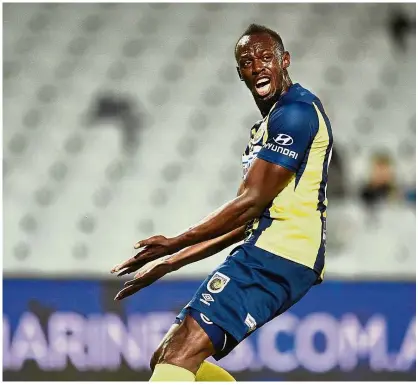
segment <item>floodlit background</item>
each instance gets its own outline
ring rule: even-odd
[[[240,158],[249,138],[249,129],[260,116],[249,92],[236,75],[233,51],[237,38],[254,21],[279,31],[292,59],[290,77],[319,96],[330,118],[336,142],[330,167],[326,282],[313,290],[299,304],[252,336],[220,363],[240,380],[415,380],[415,213],[416,187],[415,4],[75,4],[4,4],[3,9],[3,158],[4,380],[147,380],[150,355],[178,312],[186,304],[202,279],[226,257],[228,251],[187,267],[120,304],[112,301],[122,282],[107,274],[112,266],[132,255],[132,244],[154,234],[175,235],[235,196],[242,174]]]

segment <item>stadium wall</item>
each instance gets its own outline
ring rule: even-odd
[[[187,303],[200,283],[198,280],[180,281],[164,280],[121,302],[112,301],[121,283],[111,280],[4,279],[3,354],[3,380],[148,380],[150,373],[148,365],[151,354],[173,321],[178,311]],[[239,380],[292,380],[311,381],[334,380],[416,380],[415,319],[415,282],[346,282],[328,281],[316,287],[299,303],[252,335],[220,363]]]

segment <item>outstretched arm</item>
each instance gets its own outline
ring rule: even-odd
[[[226,247],[231,244],[225,241],[234,239],[234,232],[243,237],[245,224],[261,215],[264,210],[289,183],[294,177],[299,168],[312,141],[318,130],[318,118],[314,107],[305,103],[295,103],[285,110],[279,109],[272,112],[268,122],[268,139],[252,164],[241,187],[237,197],[220,208],[196,225],[176,237],[170,238],[158,235],[137,243],[134,248],[143,248],[134,258],[116,267],[116,271],[126,268],[121,274],[132,272],[143,266],[138,274],[144,277],[143,271],[155,270],[156,264],[170,270],[172,266],[167,266],[167,260],[177,261],[179,267],[204,258],[217,252],[221,246]],[[176,254],[168,259],[162,257],[172,254]]]
[[[126,282],[123,289],[116,295],[115,299],[120,300],[129,296],[150,285],[170,272],[175,271],[186,265],[199,261],[213,255],[222,250],[244,239],[245,233],[245,226],[243,226],[221,237],[194,245],[180,251],[172,256],[160,258],[156,260],[149,262],[142,266],[132,280]],[[118,275],[123,275],[128,268]],[[136,266],[134,270],[138,269]]]
[[[260,159],[256,159],[251,167],[243,184],[243,188],[241,194],[218,210],[216,214],[208,217],[207,219],[171,240],[173,246],[177,248],[182,248],[218,237],[246,224],[247,222],[260,216],[264,210],[283,189],[284,189],[291,179],[293,172],[281,166]]]
[[[159,235],[137,243],[134,248],[144,248],[132,260],[147,262],[168,255],[173,254],[184,248],[219,237],[245,225],[247,222],[260,216],[263,211],[273,200],[287,185],[295,173],[289,169],[262,159],[255,159],[250,169],[244,182],[241,194],[236,198],[223,206],[197,225],[189,229],[183,233],[173,238],[169,238]]]
[[[168,260],[175,271],[188,264],[204,259],[217,253],[234,244],[244,240],[245,236],[245,226],[238,227],[239,228],[217,238],[196,244],[180,251],[172,256]]]
[[[170,270],[176,270],[186,265],[206,258],[213,255],[230,246],[244,239],[245,235],[245,226],[241,226],[226,234],[211,240],[199,243],[173,255],[165,261],[170,265]],[[157,257],[152,258],[140,258],[136,255],[122,263],[117,265],[112,268],[111,273],[119,272],[118,276],[129,274],[141,268],[146,264],[160,257]],[[237,193],[237,197],[241,195],[244,189],[244,183],[241,183]],[[208,220],[215,215],[216,212],[205,218],[202,222]]]
[[[315,109],[312,105],[305,103],[295,103],[284,109],[277,109],[273,111],[268,121],[268,139],[253,162],[245,178],[241,194],[236,198],[223,206],[196,226],[173,238],[168,238],[161,236],[156,236],[137,243],[136,248],[145,247],[142,251],[137,254],[136,258],[152,259],[171,254],[189,246],[218,237],[231,231],[260,216],[263,211],[287,185],[298,170],[306,152],[318,130],[318,117]]]
[[[241,241],[245,238],[245,231],[246,225],[239,228],[217,238],[188,247],[171,256],[147,262],[133,258],[120,265],[115,267],[111,272],[120,271],[119,276],[128,274],[139,269],[133,280],[126,282],[123,289],[117,293],[115,299],[120,300],[134,294],[143,288],[150,285],[170,272],[177,270],[186,265],[205,259],[234,244]],[[238,195],[242,194],[243,185],[241,185],[238,191]]]

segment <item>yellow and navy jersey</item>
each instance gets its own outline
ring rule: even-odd
[[[294,84],[276,103],[265,118],[257,122],[252,128],[250,141],[243,155],[244,178],[252,162],[256,157],[289,169],[294,173],[289,183],[265,210],[261,216],[248,225],[248,236],[245,241],[267,251],[311,268],[317,272],[322,280],[325,266],[327,187],[327,174],[332,151],[333,138],[330,122],[319,99],[299,84]]]

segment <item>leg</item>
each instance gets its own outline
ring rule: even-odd
[[[196,374],[196,382],[214,382],[212,381],[221,382],[235,382],[235,380],[227,371],[220,367],[210,362],[204,361]]]
[[[208,357],[214,354],[215,350],[208,336],[195,320],[191,316],[187,315],[182,323],[178,326],[174,326],[167,335],[155,353],[151,361],[151,366],[162,364],[167,364],[176,366],[187,370],[195,375],[203,361]]]
[[[183,320],[182,324],[172,330],[156,352],[152,365],[157,365],[151,381],[162,380],[170,380],[196,381],[198,369],[206,370],[202,364],[207,357],[212,356],[217,360],[223,358],[243,340],[255,330],[280,314],[302,298],[317,280],[317,275],[312,269],[268,252],[253,246],[243,246],[236,249],[217,270],[203,282],[185,309],[179,314],[178,319]],[[165,364],[168,374],[154,377],[156,372]],[[250,269],[249,265],[255,268]]]
[[[235,381],[233,377],[230,374],[220,367],[214,364],[204,361],[200,366],[196,373],[195,380],[198,382],[216,381],[231,382]],[[167,345],[169,340],[170,340],[175,332],[180,326],[179,324],[174,324],[169,330],[156,350],[151,360],[150,365],[152,372],[155,368],[163,352],[163,347]]]
[[[228,285],[230,277],[220,272],[215,272],[204,281],[189,303],[178,316],[177,320],[183,323],[179,326],[173,326],[154,354],[150,364],[154,371],[151,381],[167,381],[175,379],[186,381],[193,381],[198,380],[196,373],[203,381],[208,379],[217,380],[229,381],[234,380],[224,370],[214,365],[201,365],[207,357],[212,356],[217,360],[228,354],[241,339],[241,335],[245,336],[247,329],[243,321],[242,317],[237,317],[237,309],[241,309],[240,303],[246,302],[235,298],[237,293],[235,285]],[[219,267],[220,269],[225,268],[234,270],[234,258]],[[198,304],[204,304],[203,308],[199,308]],[[221,372],[227,375],[221,377]],[[217,316],[215,320],[211,318]],[[240,292],[242,288],[238,288]]]
[[[169,339],[174,332],[179,326],[177,323],[172,325],[164,337],[155,351],[150,361],[150,365],[151,371],[154,371],[155,367],[158,362],[159,358],[162,353],[162,349],[167,340]]]

